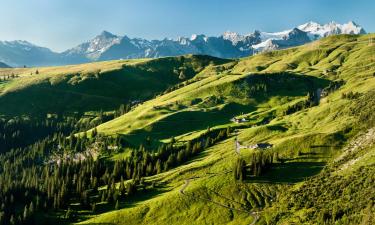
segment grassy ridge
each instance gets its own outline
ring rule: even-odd
[[[83,112],[94,110],[112,110],[121,104],[133,101],[141,101],[148,99],[174,85],[192,77],[209,65],[222,64],[230,61],[206,56],[180,56],[182,57],[168,58],[115,61],[85,64],[84,65],[44,68],[28,68],[0,70],[0,74],[6,75],[13,74],[17,77],[0,82],[0,103],[3,107],[0,110],[0,114],[14,115],[25,114],[39,114],[48,113]]]
[[[102,68],[99,73],[91,72],[79,74],[63,71],[75,67],[40,69],[40,77],[28,75],[33,69],[15,69],[21,72],[18,78],[0,83],[0,104],[7,107],[0,109],[4,113],[23,113],[29,110],[39,112],[48,110],[65,111],[60,104],[66,105],[69,110],[84,110],[110,109],[120,102],[127,99],[150,98],[157,93],[163,93],[143,103],[124,115],[97,127],[99,133],[107,135],[121,135],[134,145],[145,144],[145,138],[152,138],[150,149],[174,136],[179,144],[197,137],[209,127],[213,129],[231,126],[235,128],[228,138],[208,148],[184,164],[160,174],[145,178],[146,189],[138,195],[120,202],[118,211],[106,204],[98,204],[96,212],[82,211],[78,216],[80,224],[249,224],[255,221],[259,224],[311,224],[328,223],[351,224],[371,220],[367,215],[374,212],[373,205],[368,206],[363,196],[372,196],[374,149],[370,142],[355,151],[346,151],[353,137],[372,128],[375,84],[374,46],[370,46],[367,41],[373,34],[357,36],[351,35],[332,36],[300,47],[265,53],[235,61],[222,60],[204,56],[189,56],[151,60],[106,62],[102,64],[87,64],[76,68],[95,66]],[[279,157],[270,169],[258,177],[248,175],[243,182],[235,181],[233,174],[235,162],[240,158],[244,160],[248,170],[254,153],[270,151]],[[317,99],[318,103],[287,113],[287,109],[310,99],[309,95],[321,89],[330,87],[334,80],[342,85],[331,89],[329,93]],[[263,142],[274,144],[272,149],[264,150],[241,149],[239,155],[234,149],[236,137],[243,146]],[[113,161],[129,155],[128,151],[108,152]],[[248,118],[248,123],[234,124],[228,120],[234,116]],[[39,109],[26,103],[25,95],[33,103],[45,108]],[[352,91],[359,93],[351,97],[344,97]],[[181,70],[187,81],[181,83]],[[250,213],[259,211],[259,218]],[[16,102],[25,108],[12,106]],[[343,204],[348,210],[339,210]],[[51,88],[46,98],[46,88]],[[165,90],[172,85],[176,85],[173,89]],[[77,98],[78,93],[87,97]],[[343,195],[336,190],[343,190]],[[353,200],[357,204],[349,204]],[[61,71],[54,73],[54,69]]]
[[[374,46],[369,46],[367,39],[374,35],[354,36],[344,35],[330,37],[301,47],[267,53],[243,59],[230,68],[222,69],[207,68],[199,76],[205,77],[203,73],[211,74],[207,78],[147,102],[125,115],[98,127],[99,132],[132,134],[141,141],[147,135],[155,135],[155,139],[163,138],[163,134],[178,135],[177,140],[191,139],[208,125],[203,122],[208,120],[213,123],[208,126],[236,126],[210,112],[216,112],[227,119],[232,115],[225,115],[225,106],[242,105],[239,111],[228,110],[251,119],[249,123],[238,127],[238,140],[244,144],[253,144],[259,142],[269,142],[274,144],[274,149],[286,162],[275,164],[270,171],[258,178],[249,178],[243,183],[234,182],[232,173],[233,163],[238,156],[234,151],[234,136],[206,150],[196,158],[184,165],[167,172],[145,179],[149,182],[156,182],[162,191],[147,200],[141,200],[124,204],[123,209],[98,215],[81,223],[86,224],[106,222],[117,224],[250,224],[255,218],[232,209],[263,210],[257,224],[315,224],[323,222],[330,224],[340,220],[342,225],[370,221],[374,209],[373,205],[366,205],[363,196],[373,196],[371,187],[373,156],[373,147],[365,144],[361,151],[349,155],[346,160],[336,164],[333,160],[340,155],[340,151],[357,132],[368,128],[362,125],[371,120],[370,114],[372,103],[369,99],[375,86]],[[244,97],[245,90],[240,88],[243,81],[257,74],[264,76],[272,76],[281,71],[287,71],[303,79],[301,74],[316,78],[322,86],[328,80],[344,80],[343,86],[321,99],[319,105],[301,110],[289,115],[282,114],[287,106],[306,98],[303,93],[308,89],[299,89],[300,81],[285,89],[285,83],[280,83],[283,88],[277,87],[274,95],[249,98]],[[336,195],[335,188],[344,186],[344,193],[353,193],[352,200],[359,203],[354,206],[340,207],[352,201],[341,195]],[[353,90],[360,93],[356,99],[348,99],[341,96]],[[202,127],[194,127],[194,123],[183,121],[191,117],[198,120]],[[246,149],[241,151],[241,155],[246,161],[253,151]],[[253,121],[261,121],[265,118],[271,119],[269,124],[251,125]],[[186,195],[180,193],[185,180],[193,177],[184,191]],[[196,98],[202,98],[203,104],[190,104]],[[335,174],[343,167],[344,176]],[[226,204],[232,210],[211,202]],[[362,185],[363,189],[353,189],[356,185]],[[311,199],[307,201],[300,201],[310,195]],[[220,75],[211,77],[215,70]],[[220,93],[229,98],[220,99]],[[345,165],[354,165],[352,170]],[[178,101],[181,106],[172,105]],[[324,195],[315,196],[324,191]],[[169,107],[152,107],[156,105]]]

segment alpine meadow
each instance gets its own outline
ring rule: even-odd
[[[302,224],[375,225],[375,34],[368,28],[351,21],[343,24],[334,22],[324,23],[308,22],[301,25],[289,24],[292,29],[274,32],[256,30],[248,35],[227,31],[223,35],[206,34],[175,38],[133,38],[111,34],[105,31],[94,38],[72,48],[59,52],[24,41],[0,41],[0,225],[47,225],[51,224],[76,225],[102,224],[115,225],[297,225]],[[90,20],[100,13],[100,3],[89,3],[92,12],[85,12],[80,2],[72,15],[71,21]],[[180,4],[165,0],[154,8],[148,20],[170,20],[167,15],[162,15],[168,1],[170,11]],[[196,0],[183,4],[179,10],[203,18],[198,9],[186,5],[201,4]],[[288,21],[300,21],[306,3],[292,2],[303,10],[297,14],[290,13]],[[44,7],[64,12],[66,3],[53,0]],[[375,5],[367,1],[357,1],[370,11],[366,17],[353,16],[357,18],[370,18]],[[126,7],[122,3],[111,0],[119,8],[113,12],[120,18]],[[149,8],[128,1],[129,6],[140,12]],[[74,34],[65,23],[60,29],[67,29],[67,37]],[[15,9],[18,3],[5,3],[7,9]],[[254,3],[263,13],[267,7],[261,3]],[[238,4],[252,11],[243,1],[235,0]],[[225,2],[214,2],[221,7],[229,7]],[[276,18],[279,8],[271,6]],[[345,8],[350,3],[335,2]],[[205,23],[193,25],[206,29]],[[207,3],[202,3],[202,10],[207,9]],[[340,16],[340,8],[332,15]],[[164,28],[157,26],[147,32]],[[265,24],[275,23],[268,18]],[[178,21],[167,21],[172,25]],[[208,14],[216,18],[214,12]]]

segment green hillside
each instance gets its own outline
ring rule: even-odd
[[[268,52],[237,60],[225,60],[204,56],[185,56],[146,60],[115,61],[56,68],[40,68],[36,76],[36,68],[4,69],[1,74],[13,73],[18,75],[0,83],[0,113],[7,116],[37,113],[59,113],[103,111],[102,117],[113,113],[121,104],[135,100],[142,100],[108,121],[102,120],[82,126],[86,118],[66,117],[36,121],[30,130],[36,132],[39,126],[49,127],[50,133],[41,133],[38,140],[20,144],[24,124],[15,119],[0,121],[0,129],[12,134],[13,145],[3,140],[0,146],[6,146],[8,151],[0,157],[0,201],[11,206],[0,217],[9,222],[12,216],[26,214],[26,219],[39,221],[43,224],[178,224],[372,224],[375,220],[374,166],[375,160],[375,46],[368,42],[375,34],[331,36],[303,46],[278,51]],[[15,203],[11,204],[12,195]]]
[[[357,88],[361,82],[352,80],[364,76],[371,77],[374,63],[369,55],[374,46],[368,46],[367,37],[345,36],[338,36],[322,40],[302,47],[262,54],[240,60],[230,67],[224,69],[220,66],[208,68],[197,75],[201,77],[205,74],[212,75],[214,70],[217,74],[198,81],[167,94],[144,103],[134,110],[114,120],[99,126],[98,131],[107,134],[129,134],[130,138],[149,136],[159,139],[167,138],[189,132],[221,124],[227,124],[232,117],[242,113],[246,114],[252,112],[252,117],[257,117],[260,112],[272,111],[273,116],[281,113],[291,102],[300,100],[305,98],[308,92],[314,92],[318,89],[326,87],[331,83],[343,80],[349,84],[342,87],[348,89]],[[353,77],[353,69],[358,73]],[[182,129],[182,131],[176,130],[176,126]],[[168,130],[168,126],[174,128]]]
[[[169,137],[174,137],[179,143],[196,138],[209,127],[213,129],[230,126],[238,128],[238,138],[244,145],[267,141],[275,145],[272,151],[277,152],[281,159],[272,166],[271,170],[257,178],[248,178],[239,183],[233,180],[233,165],[237,157],[234,150],[234,136],[207,149],[197,158],[168,172],[148,178],[145,181],[160,183],[160,187],[153,198],[124,204],[124,209],[98,215],[83,223],[93,223],[108,222],[117,224],[250,224],[255,218],[259,224],[309,224],[332,223],[347,224],[360,223],[374,218],[374,204],[360,197],[364,195],[374,196],[372,183],[373,149],[370,144],[366,143],[362,152],[351,156],[357,166],[344,175],[337,174],[338,163],[334,159],[349,147],[353,136],[358,132],[374,125],[362,118],[373,119],[374,104],[368,99],[374,99],[375,77],[374,46],[369,46],[368,39],[371,35],[359,36],[342,35],[327,38],[301,47],[262,54],[240,60],[231,68],[208,68],[198,76],[206,78],[167,94],[146,102],[132,111],[114,120],[96,127],[99,133],[110,134],[123,134],[127,141],[146,144],[146,139],[170,141]],[[321,98],[318,105],[296,110],[286,116],[286,110],[307,99],[307,93],[319,88],[324,89],[328,94]],[[353,196],[338,195],[334,190],[350,181],[354,181],[348,188],[344,188],[343,192],[352,193]],[[234,116],[246,117],[250,122],[237,125],[228,120]],[[245,149],[241,151],[241,157],[249,163],[253,151]],[[333,191],[305,203],[304,199],[309,195],[314,196],[326,190]],[[349,189],[357,185],[363,185],[363,189]],[[345,97],[352,92],[359,93],[353,97]],[[349,204],[351,198],[358,203],[354,205]],[[253,211],[260,212],[258,216],[251,216]],[[347,204],[346,209],[339,209],[342,204]],[[263,126],[261,121],[270,122]],[[344,160],[340,164],[351,163]],[[329,199],[338,199],[331,203]]]
[[[142,101],[149,99],[175,85],[193,77],[207,66],[226,63],[230,61],[206,56],[180,56],[182,57],[171,58],[128,60],[93,63],[80,65],[48,68],[34,68],[0,69],[0,75],[3,79],[0,83],[0,103],[1,107],[0,114],[10,115],[58,113],[96,111],[117,109],[120,105],[134,101]]]

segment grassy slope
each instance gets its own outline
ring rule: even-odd
[[[128,114],[102,125],[98,127],[99,132],[110,134],[122,133],[131,135],[140,140],[146,135],[157,138],[165,138],[178,135],[228,121],[231,117],[240,113],[252,112],[256,109],[260,110],[281,108],[280,106],[306,94],[308,90],[306,87],[300,87],[303,82],[299,80],[301,74],[313,76],[320,78],[314,82],[324,86],[324,80],[344,79],[353,85],[346,85],[348,91],[352,88],[359,88],[358,82],[352,82],[355,68],[361,68],[363,75],[371,75],[371,71],[367,67],[375,64],[369,55],[371,52],[366,40],[369,37],[363,36],[359,38],[355,36],[338,36],[312,43],[302,47],[267,53],[243,59],[230,68],[222,70],[221,66],[204,70],[198,76],[202,77],[206,74],[218,73],[218,75],[212,76],[145,103]],[[246,90],[241,86],[244,79],[252,77],[254,73],[259,74],[265,74],[288,71],[297,81],[287,83],[282,81],[279,86],[274,85],[266,98],[249,97],[243,94]],[[221,97],[225,101],[214,104],[210,101],[209,96]],[[195,104],[191,102],[197,98],[202,100],[202,104]],[[179,127],[184,127],[182,131],[174,130]],[[252,81],[247,85],[252,87]],[[355,77],[361,77],[358,73]],[[161,131],[164,137],[160,136]]]
[[[153,59],[125,60],[94,63],[79,65],[58,67],[32,68],[0,69],[0,76],[13,74],[19,77],[5,81],[0,81],[0,114],[13,115],[28,114],[60,113],[77,111],[84,112],[92,110],[112,110],[121,104],[133,100],[144,100],[152,97],[156,94],[164,91],[169,87],[181,82],[179,78],[179,72],[184,71],[185,79],[189,79],[207,66],[221,64],[229,62],[229,60],[224,60],[206,56],[181,56],[181,57]],[[38,69],[39,74],[35,74]]]
[[[295,74],[304,74],[327,79],[344,79],[347,83],[337,91],[322,99],[318,106],[286,116],[278,115],[270,124],[239,130],[239,140],[245,143],[255,143],[261,141],[267,141],[275,144],[275,148],[287,162],[275,165],[272,170],[260,178],[243,183],[234,182],[231,170],[233,162],[236,158],[233,147],[233,137],[205,150],[199,157],[184,165],[162,174],[145,179],[149,181],[156,181],[159,187],[152,197],[125,204],[123,209],[98,215],[84,222],[84,224],[104,222],[118,224],[250,224],[253,217],[217,205],[201,199],[209,199],[237,209],[244,208],[250,209],[265,208],[258,223],[278,223],[283,224],[316,222],[306,210],[295,207],[291,212],[288,203],[294,201],[288,193],[308,191],[315,180],[323,179],[325,186],[318,187],[317,191],[329,190],[333,180],[341,180],[333,175],[325,176],[326,172],[321,173],[312,181],[304,181],[306,177],[317,174],[328,162],[331,169],[332,159],[339,154],[346,137],[351,137],[352,133],[347,128],[353,126],[356,119],[351,112],[359,109],[351,108],[354,100],[342,99],[340,94],[355,90],[365,95],[375,88],[375,79],[373,75],[375,71],[374,58],[375,46],[368,46],[367,40],[371,35],[363,36],[335,36],[300,47],[258,55],[240,60],[235,66],[225,70],[211,68],[203,72],[210,74],[218,71],[224,75],[211,77],[150,101],[139,107],[129,114],[98,127],[99,131],[109,133],[130,133],[141,128],[153,125],[175,114],[193,110],[195,106],[184,105],[186,108],[163,112],[158,108],[152,108],[154,104],[167,104],[177,101],[181,102],[200,96],[204,97],[211,95],[210,86],[232,83],[255,72],[272,73],[279,71],[289,71]],[[265,116],[267,111],[278,111],[280,102],[286,101],[276,95],[264,101],[247,101],[249,115]],[[361,152],[357,152],[351,159],[361,158],[355,162],[352,171],[348,170],[342,184],[355,178],[355,174],[362,165],[373,165],[373,147],[367,147]],[[199,177],[191,181],[185,190],[186,196],[178,192],[184,184],[184,179]],[[245,159],[250,150],[245,150],[241,153]],[[364,214],[358,213],[357,221],[361,220]],[[182,120],[176,127],[188,123]],[[324,202],[333,196],[328,194]],[[366,101],[361,97],[355,101]],[[217,120],[216,126],[224,122]],[[347,202],[344,198],[337,203]],[[236,98],[233,99],[227,103],[236,102]],[[219,104],[211,106],[220,109]],[[167,132],[173,128],[164,127]],[[360,179],[367,176],[361,173]],[[359,197],[364,193],[357,191]],[[139,114],[137,120],[132,117]],[[187,136],[194,136],[190,132]],[[335,172],[337,167],[332,167]]]

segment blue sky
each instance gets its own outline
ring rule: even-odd
[[[220,0],[100,0],[0,0],[0,40],[26,40],[39,45],[48,47],[56,51],[61,51],[74,46],[82,42],[90,39],[104,30],[121,35],[125,34],[131,37],[141,37],[149,39],[158,39],[166,37],[189,36],[194,33],[212,35],[217,35],[228,30],[244,33],[249,33],[256,29],[264,31],[281,31],[311,20],[322,23],[333,21],[343,23],[352,20],[364,27],[367,32],[375,32],[375,0],[369,0]]]

